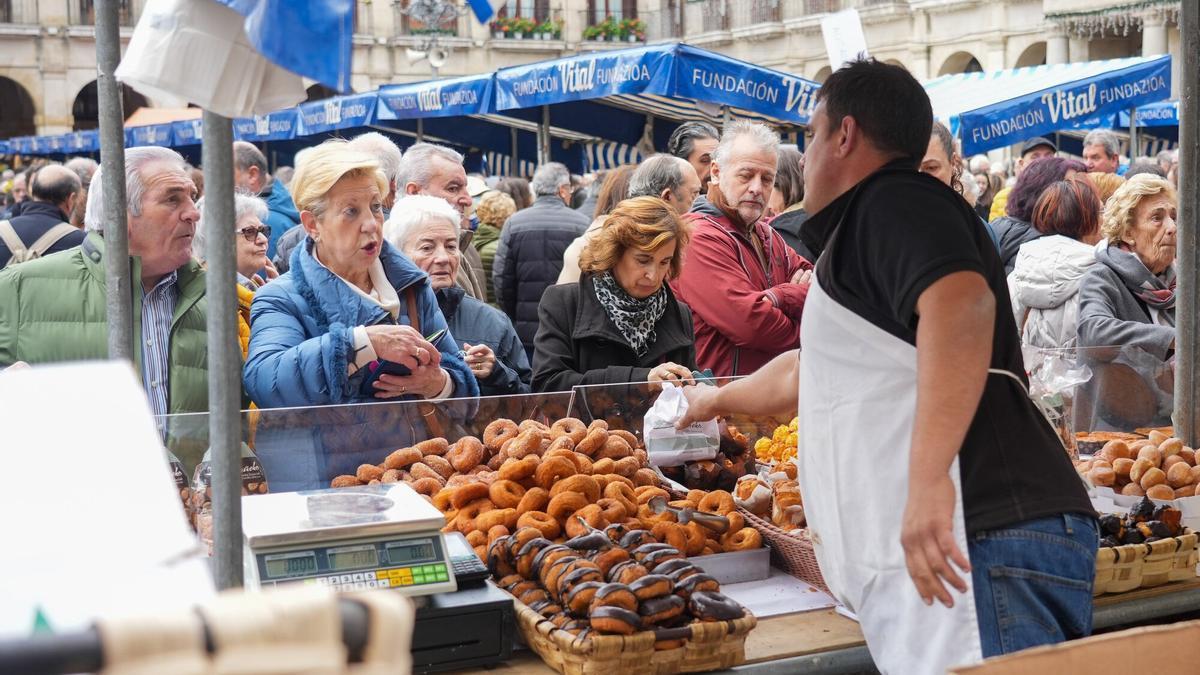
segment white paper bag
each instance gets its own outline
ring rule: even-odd
[[[654,466],[677,466],[689,461],[713,459],[717,454],[720,442],[719,429],[716,420],[696,422],[678,431],[675,426],[688,410],[688,403],[682,389],[672,384],[664,384],[662,392],[645,416],[643,434],[650,464]]]

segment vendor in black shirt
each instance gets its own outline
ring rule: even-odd
[[[1001,262],[980,220],[959,194],[917,169],[931,134],[932,112],[925,91],[904,68],[867,60],[851,63],[829,77],[819,94],[806,153],[806,207],[812,215],[800,234],[819,259],[801,327],[801,350],[780,356],[748,378],[721,388],[689,387],[689,422],[723,413],[786,414],[799,408],[799,476],[811,535],[826,582],[859,619],[876,665],[885,673],[937,673],[993,655],[1087,635],[1091,630],[1091,597],[1098,532],[1091,504],[1056,434],[1026,394],[1028,385]]]

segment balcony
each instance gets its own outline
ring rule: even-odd
[[[732,16],[732,26],[737,27],[745,27],[766,24],[779,23],[782,18],[782,0],[743,0],[739,2],[728,3]]]
[[[95,26],[96,12],[96,0],[71,0],[68,5],[68,14],[69,24],[73,26]],[[140,12],[141,3],[134,0],[117,0],[118,8],[118,26],[131,28],[136,25],[137,16]]]
[[[681,12],[676,8],[671,9],[643,12],[638,16],[644,21],[646,28],[645,33],[647,42],[681,41],[685,38]]]
[[[595,14],[584,11],[583,16],[585,27],[582,32],[582,38],[585,43],[610,43],[623,46],[635,45],[645,43],[648,38],[648,25],[645,19],[634,17],[625,17],[609,15],[599,18]]]
[[[449,8],[442,15],[425,15],[418,9],[409,13],[409,7],[412,3],[408,0],[394,2],[395,35],[420,38],[435,35],[449,37],[456,37],[460,35],[460,16],[455,5],[445,5]],[[356,19],[356,32],[371,34],[369,5],[360,6]]]
[[[38,22],[38,13],[37,0],[0,0],[0,24],[27,25],[37,26]]]

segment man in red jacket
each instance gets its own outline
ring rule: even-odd
[[[779,135],[764,125],[740,121],[728,125],[715,152],[707,196],[699,198],[686,218],[694,228],[681,275],[671,285],[679,300],[687,304],[693,313],[698,367],[711,369],[716,376],[748,375],[781,353],[798,347],[800,318],[811,277],[812,264],[797,255],[774,230],[760,220],[773,191],[779,144]]]

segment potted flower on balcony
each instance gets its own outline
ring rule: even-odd
[[[535,32],[540,40],[545,40],[557,39],[561,33],[559,25],[551,19],[547,18],[545,21],[535,27]]]
[[[594,41],[604,40],[604,37],[600,25],[590,25],[585,28],[582,33],[583,40]]]
[[[563,32],[564,21],[560,19],[556,19],[552,21],[552,39],[561,41]]]
[[[512,32],[517,39],[522,39],[526,37],[532,38],[536,25],[531,19],[518,18],[513,21],[512,28]]]
[[[494,39],[504,39],[507,35],[509,31],[509,19],[506,17],[500,17],[490,22],[490,26]]]
[[[623,36],[630,42],[640,42],[645,40],[645,24],[642,20],[636,19],[626,19],[621,22],[621,27],[624,33]]]
[[[612,41],[618,41],[621,37],[620,32],[621,28],[619,23],[610,15],[603,22],[598,25],[601,31],[602,39],[606,39]]]

